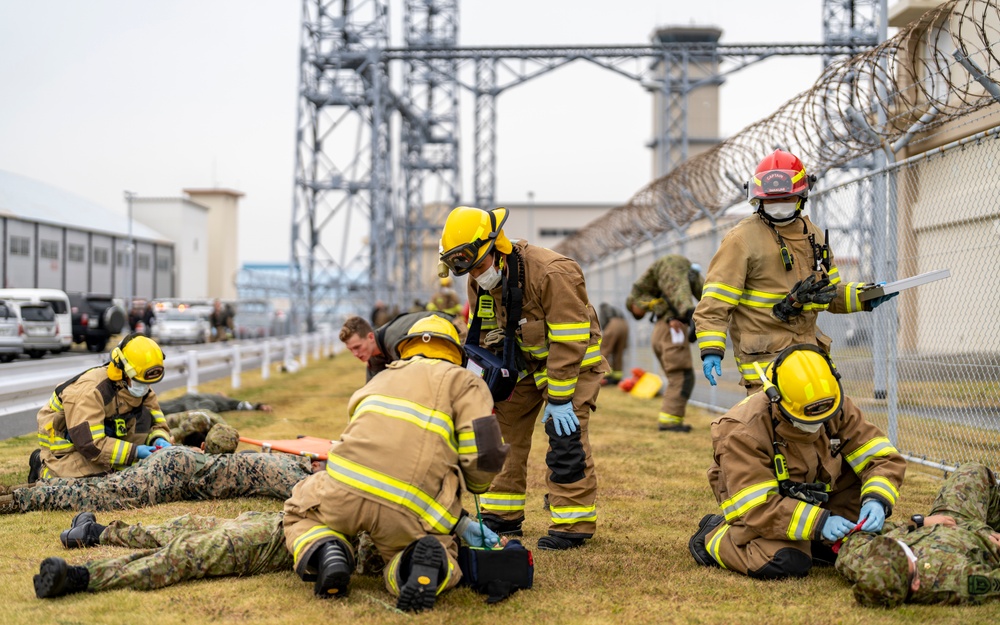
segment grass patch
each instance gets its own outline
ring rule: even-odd
[[[888,623],[996,623],[997,605],[968,608],[906,606],[891,612],[857,607],[848,586],[832,569],[815,569],[805,581],[761,582],[716,569],[697,568],[687,550],[688,539],[703,515],[717,510],[704,473],[711,459],[710,414],[693,408],[688,420],[696,429],[688,435],[658,433],[656,427],[658,400],[639,401],[613,388],[605,388],[590,426],[599,479],[599,526],[597,536],[585,548],[564,553],[535,552],[536,587],[495,606],[485,606],[482,597],[462,588],[443,596],[434,612],[413,616],[395,613],[379,578],[355,578],[351,596],[342,602],[313,599],[311,588],[290,572],[239,579],[233,578],[191,582],[155,592],[115,591],[41,601],[34,598],[31,579],[43,557],[58,555],[73,563],[127,552],[117,547],[67,551],[57,542],[60,530],[67,528],[73,513],[50,512],[0,517],[3,545],[0,549],[0,593],[6,599],[0,613],[1,623],[122,623],[146,621],[160,623],[415,622],[520,623],[842,623],[864,625]],[[243,375],[244,388],[232,392],[226,379],[200,385],[201,392],[221,392],[274,406],[274,413],[226,413],[226,417],[245,435],[256,438],[288,438],[300,434],[335,438],[347,423],[346,405],[352,392],[364,383],[364,368],[348,354],[312,363],[294,376],[275,372],[265,383],[258,372]],[[231,517],[249,509],[280,510],[282,502],[253,499],[206,502],[182,502],[131,511],[98,514],[99,521],[122,520],[153,524],[186,512]],[[532,548],[547,526],[542,506],[545,439],[538,428],[531,457],[525,543]],[[940,483],[940,474],[911,464],[895,518],[926,512]],[[25,481],[28,455],[35,445],[34,435],[0,442],[0,483],[11,484]]]

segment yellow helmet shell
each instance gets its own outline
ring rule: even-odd
[[[164,374],[164,354],[156,342],[149,338],[139,334],[129,334],[111,351],[111,361],[108,366],[108,374],[109,378],[116,381],[122,379],[123,375],[142,383],[155,383],[160,381]]]
[[[780,393],[781,399],[778,405],[783,415],[789,419],[807,424],[823,423],[832,417],[841,409],[843,402],[843,392],[838,373],[827,355],[814,345],[796,345],[783,351],[768,368],[767,374]]]
[[[503,231],[503,225],[508,216],[508,210],[502,207],[489,211],[473,207],[460,206],[452,210],[446,221],[440,243],[440,248],[442,256],[458,247],[478,241],[486,241],[493,237],[492,244],[480,246],[476,259],[476,265],[495,247],[500,253],[507,254],[512,252],[512,244]]]
[[[446,319],[437,315],[430,315],[415,322],[408,331],[396,344],[396,350],[403,360],[418,355],[434,359],[446,360],[457,365],[462,365],[464,361],[464,351],[460,343],[457,331],[454,325]]]

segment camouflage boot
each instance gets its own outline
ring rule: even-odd
[[[20,507],[14,498],[13,494],[4,494],[0,496],[0,515],[5,514],[13,514],[21,512]]]
[[[90,578],[89,571],[86,567],[78,566],[69,566],[62,558],[50,557],[41,562],[39,574],[34,575],[33,582],[37,598],[51,598],[86,591]]]

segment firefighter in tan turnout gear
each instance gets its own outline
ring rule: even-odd
[[[397,608],[417,611],[433,607],[437,594],[456,585],[462,576],[457,564],[458,536],[477,548],[496,545],[499,537],[470,520],[461,508],[461,490],[482,494],[503,465],[508,450],[492,412],[493,404],[487,385],[463,365],[465,356],[452,323],[435,315],[418,320],[394,347],[401,356],[354,394],[349,403],[350,423],[330,449],[325,472],[315,474],[296,485],[284,508],[286,546],[293,553],[295,570],[305,581],[315,581],[314,592],[320,597],[346,596],[355,557],[350,538],[367,530],[387,565],[383,573],[387,589],[398,597]]]
[[[651,339],[653,351],[663,369],[667,382],[658,419],[659,431],[690,432],[691,426],[683,422],[687,404],[695,383],[691,352],[688,337],[695,300],[701,297],[703,287],[700,274],[688,259],[680,255],[671,254],[656,260],[633,285],[625,304],[635,319],[641,319],[648,313],[652,313],[655,324]]]
[[[550,250],[519,241],[512,242],[502,231],[508,212],[504,207],[488,211],[470,207],[458,207],[448,215],[441,238],[441,259],[455,275],[470,274],[471,317],[468,346],[504,346],[504,358],[514,351],[520,376],[508,398],[499,398],[493,388],[497,417],[506,442],[512,446],[506,465],[482,500],[484,522],[497,532],[521,535],[527,488],[527,462],[537,415],[544,401],[544,423],[549,442],[546,482],[551,523],[547,535],[538,539],[538,549],[567,549],[581,545],[596,532],[596,500],[597,480],[588,435],[589,414],[595,409],[601,380],[610,369],[601,354],[601,332],[596,312],[589,301],[582,271],[577,263]],[[508,339],[514,333],[517,343]]]
[[[782,349],[795,344],[816,344],[829,354],[831,340],[816,327],[819,312],[850,313],[871,310],[896,294],[861,302],[859,298],[864,283],[842,281],[826,236],[802,213],[814,178],[807,175],[800,159],[787,152],[777,150],[761,161],[747,186],[749,202],[757,211],[740,221],[724,238],[708,268],[703,295],[693,316],[705,377],[716,386],[715,375],[722,375],[721,360],[725,353],[727,333],[732,343],[741,382],[750,394],[761,387],[753,364],[767,365]]]
[[[843,393],[838,374],[826,353],[814,345],[798,345],[785,349],[764,373],[764,391],[753,394],[712,423],[714,462],[707,475],[723,515],[705,515],[688,546],[698,564],[721,567],[759,579],[779,579],[806,576],[815,560],[832,563],[836,556],[830,545],[850,533],[859,522],[863,532],[878,532],[897,501],[907,463],[880,430],[866,421],[859,409]]]
[[[164,374],[163,353],[154,341],[140,334],[128,334],[112,351],[109,364],[90,369],[59,385],[48,402],[37,414],[41,467],[39,478],[61,477],[66,478],[97,476],[128,467],[150,455],[156,448],[169,446],[170,432],[151,385],[161,380]]]

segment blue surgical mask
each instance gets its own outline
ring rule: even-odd
[[[143,397],[149,390],[149,384],[141,383],[134,380],[130,380],[130,385],[127,389],[129,393],[134,397],[139,398]]]

